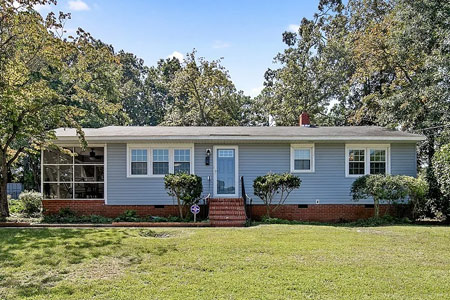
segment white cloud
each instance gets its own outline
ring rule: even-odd
[[[217,49],[227,48],[231,46],[231,44],[230,43],[219,40],[215,40],[213,45],[212,48]]]
[[[183,61],[184,57],[185,56],[181,53],[177,51],[174,51],[174,52],[167,56],[167,58],[176,58],[181,62]]]
[[[259,87],[253,88],[249,90],[247,90],[245,94],[249,95],[247,96],[255,97],[259,95],[263,89],[265,87],[261,86]]]
[[[296,24],[290,24],[287,28],[288,31],[291,32],[298,33],[299,28],[300,26]]]
[[[32,7],[38,12],[41,13],[41,12],[50,11],[51,7],[50,5],[45,5],[37,4]]]
[[[85,11],[90,10],[90,8],[86,3],[81,0],[73,0],[75,1],[70,1],[68,2],[69,6],[69,9],[75,11]]]

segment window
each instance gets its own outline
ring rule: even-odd
[[[291,172],[314,172],[314,145],[304,145],[301,144],[297,145],[291,145]]]
[[[352,149],[350,150],[349,151],[349,175],[364,175],[365,173],[365,150],[363,149],[358,150]]]
[[[127,177],[162,177],[167,174],[185,172],[183,173],[193,174],[193,144],[129,144],[127,147],[128,151],[127,158]]]
[[[148,156],[147,149],[132,149],[131,152],[131,175],[147,175],[148,171]]]
[[[53,150],[47,150],[42,152],[42,188],[44,199],[104,199],[104,194],[105,173],[104,169],[105,147],[91,147],[84,150],[78,147],[72,148],[66,148],[71,154]]]
[[[389,154],[390,145],[346,145],[346,177],[355,177],[368,174],[386,174],[390,173]]]
[[[381,150],[371,149],[370,152],[370,174],[385,174],[386,172],[386,151],[385,149]]]
[[[169,150],[167,149],[154,149],[153,152],[153,174],[155,175],[168,174],[169,172]]]
[[[190,172],[190,149],[175,149],[174,152],[174,173],[179,173],[183,172],[189,174]]]

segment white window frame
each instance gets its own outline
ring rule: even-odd
[[[291,144],[290,151],[290,169],[291,173],[314,173],[315,171],[315,144]],[[310,169],[308,170],[296,170],[295,167],[295,150],[310,150]]]
[[[72,182],[71,180],[72,188],[72,198],[62,199],[52,199],[42,198],[45,200],[56,200],[54,201],[62,200],[64,201],[69,200],[103,200],[107,205],[107,188],[108,190],[107,181],[107,167],[108,161],[107,154],[108,150],[107,148],[107,144],[89,144],[85,149],[92,148],[104,148],[104,160],[103,164],[99,163],[82,164],[85,165],[103,165],[104,171],[104,178],[103,182],[95,181],[82,183],[103,183],[104,187],[104,198],[75,198],[75,184],[80,182],[75,181],[75,166],[78,166],[75,163],[75,156],[72,157],[72,164],[50,164],[44,163],[44,152],[45,150],[41,150],[41,192],[43,196],[44,194],[44,166],[51,165],[57,166],[58,165],[72,165]],[[59,145],[59,147],[66,148],[78,148],[81,146],[78,144],[65,144],[63,145]],[[57,182],[45,182],[46,183],[59,183],[59,178]]]
[[[174,149],[179,150],[190,149],[190,174],[194,174],[194,144],[182,144],[177,143],[173,144],[127,144],[127,156],[126,160],[127,166],[127,178],[163,178],[166,174],[153,174],[153,149],[167,149],[169,152],[169,173],[172,174],[174,173]],[[131,174],[131,151],[137,149],[143,149],[147,150],[147,175],[135,175]]]
[[[391,174],[391,153],[390,148],[391,148],[390,144],[345,144],[345,177],[352,178],[357,178],[366,175],[370,175],[370,150],[386,150],[386,174]],[[349,150],[365,150],[364,165],[364,170],[365,170],[364,174],[349,174]]]

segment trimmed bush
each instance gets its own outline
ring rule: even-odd
[[[21,203],[23,207],[23,212],[28,215],[39,214],[42,210],[42,196],[40,193],[33,191],[23,191],[19,196],[19,200]]]
[[[379,207],[380,201],[384,201],[390,204],[396,203],[406,198],[408,194],[408,190],[401,176],[384,175],[378,174],[376,175],[366,175],[358,178],[352,183],[351,192],[353,201],[358,201],[363,199],[372,198],[374,202],[375,213],[375,217],[379,218]]]
[[[301,183],[301,179],[298,177],[289,173],[278,174],[274,173],[270,173],[256,178],[253,183],[254,194],[262,200],[266,206],[266,216],[270,219],[270,214],[284,204],[286,200],[292,191],[296,189],[300,188]],[[271,208],[274,203],[275,207]],[[276,197],[277,194],[280,197]]]
[[[165,187],[169,195],[176,198],[180,217],[183,218],[183,207],[191,205],[197,203],[200,199],[203,188],[202,184],[202,180],[199,176],[191,174],[181,173],[175,174],[169,174],[164,177]]]

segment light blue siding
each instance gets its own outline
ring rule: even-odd
[[[126,204],[131,205],[146,205],[153,204],[157,205],[164,204],[173,204],[173,200],[167,193],[164,187],[164,182],[163,178],[127,178],[127,168],[126,164],[127,156],[127,148],[126,144],[108,144],[107,151],[107,204],[116,205],[122,205]]]
[[[350,187],[354,179],[345,177],[345,143],[315,143],[315,173],[301,173],[297,174],[302,180],[301,188],[293,192],[286,203],[293,204],[312,204],[319,200],[321,204],[352,204],[350,193]],[[108,144],[108,165],[107,172],[108,204],[131,204],[135,205],[162,204],[174,204],[173,199],[167,195],[162,178],[126,178],[126,144]],[[279,173],[290,171],[290,144],[239,144],[239,176],[244,176],[246,192],[257,203],[261,203],[259,199],[253,195],[252,182],[258,176],[263,175],[270,171]],[[416,175],[416,148],[414,143],[406,144],[391,144],[391,174]],[[213,194],[213,165],[214,153],[211,153],[210,165],[205,165],[206,149],[213,149],[213,144],[195,144],[194,155],[195,165],[194,169],[196,174],[202,178],[204,190],[203,195]]]

